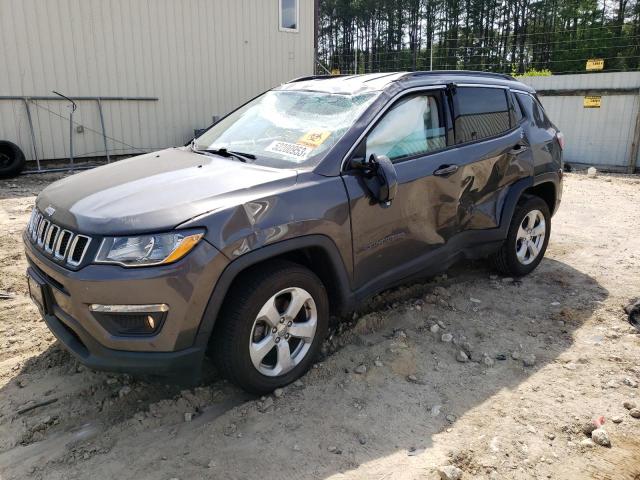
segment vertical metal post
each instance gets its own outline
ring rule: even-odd
[[[34,157],[36,161],[37,169],[39,172],[41,168],[39,158],[37,152],[35,134],[30,110],[28,102],[29,101],[27,97],[23,97],[23,99],[27,115],[30,131],[33,149]]]
[[[69,136],[70,142],[70,170],[73,174],[74,168],[74,163],[73,140],[73,115],[77,107],[76,103],[70,98],[56,91],[52,92],[60,97],[65,99],[71,103],[71,111],[69,120],[70,132]]]
[[[637,106],[638,110],[636,118],[635,126],[630,151],[627,168],[627,173],[634,173],[640,149],[640,95],[637,98]]]
[[[70,170],[73,174],[74,170],[74,162],[73,141],[73,115],[75,110],[76,109],[72,107],[69,120],[70,131],[70,135],[69,139],[70,141]]]
[[[107,164],[111,163],[110,162],[110,157],[108,149],[106,132],[104,120],[102,106],[100,97],[99,99],[98,97],[97,101],[99,112],[101,126],[104,146],[106,158],[107,158]]]

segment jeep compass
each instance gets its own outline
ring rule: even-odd
[[[223,375],[250,392],[263,393],[292,382],[310,367],[326,335],[329,316],[346,314],[369,296],[409,279],[441,272],[460,259],[491,257],[497,270],[512,276],[527,275],[542,261],[551,233],[551,217],[561,201],[563,136],[548,118],[533,89],[506,75],[459,71],[439,71],[300,78],[265,92],[220,120],[188,145],[134,157],[62,179],[48,186],[39,196],[24,235],[30,294],[58,341],[84,364],[97,369],[198,379],[205,354],[214,359]]]

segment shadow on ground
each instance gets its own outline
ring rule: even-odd
[[[175,386],[143,382],[126,376],[87,371],[56,345],[23,364],[0,392],[0,468],[9,478],[29,475],[35,478],[172,478],[281,478],[283,470],[298,478],[324,478],[360,467],[364,478],[375,478],[376,460],[392,455],[413,456],[433,447],[434,437],[502,391],[517,389],[520,383],[554,361],[573,344],[573,334],[609,294],[595,280],[562,262],[546,259],[530,277],[512,281],[494,276],[483,262],[465,263],[454,268],[446,278],[408,284],[380,294],[365,305],[353,325],[327,342],[328,357],[304,377],[302,386],[291,385],[275,403],[250,400],[233,387],[217,379],[214,371],[207,368],[207,378],[201,387],[184,392]],[[54,398],[56,402],[19,415],[19,407]],[[535,365],[528,367],[511,356],[536,355]],[[455,357],[463,349],[473,361],[461,363]],[[366,364],[367,374],[354,374],[355,367]],[[452,333],[451,343],[441,341],[442,333]],[[185,422],[185,414],[194,414],[193,421]],[[430,327],[438,324],[437,334]]]

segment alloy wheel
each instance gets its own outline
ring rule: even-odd
[[[254,320],[249,341],[249,349],[251,360],[255,368],[263,375],[273,377],[284,375],[297,366],[305,357],[308,353],[316,333],[318,318],[317,308],[312,296],[304,289],[297,287],[282,289],[266,301]]]
[[[544,216],[542,212],[538,210],[531,210],[522,220],[517,233],[516,240],[516,255],[519,262],[524,265],[530,264],[537,258],[544,243],[546,232],[546,224]]]

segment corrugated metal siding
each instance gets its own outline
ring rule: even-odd
[[[565,134],[567,144],[565,152],[565,160],[571,163],[587,164],[622,169],[628,166],[636,120],[640,106],[640,98],[637,94],[613,95],[602,95],[601,108],[583,108],[583,96],[539,96],[549,117]],[[538,90],[551,89],[593,89],[640,88],[640,72],[617,72],[543,77],[526,77],[520,80]],[[640,167],[640,154],[635,166]]]
[[[108,140],[113,153],[135,153],[134,147],[147,150],[182,144],[191,136],[194,128],[201,128],[211,123],[211,116],[224,114],[261,92],[292,78],[313,73],[313,0],[301,0],[299,33],[279,31],[278,0],[0,0],[0,95],[50,95],[53,89],[71,96],[128,96],[159,97],[158,102],[103,102],[107,135],[123,143]],[[39,158],[63,158],[68,156],[68,106],[60,101],[39,101],[31,105]],[[75,155],[104,155],[98,112],[96,102],[81,101],[73,119],[85,127],[84,133],[74,133]],[[0,100],[0,138],[16,141],[30,159],[34,156],[23,102]]]

